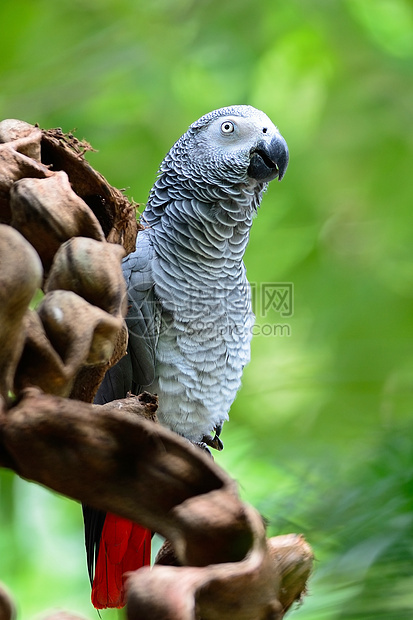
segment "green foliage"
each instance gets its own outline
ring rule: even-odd
[[[412,617],[413,453],[410,438],[413,398],[413,341],[412,188],[410,180],[413,145],[411,106],[413,95],[412,6],[407,0],[368,0],[314,1],[188,0],[141,2],[134,0],[4,0],[0,5],[0,118],[15,117],[47,127],[59,126],[87,139],[99,151],[88,158],[115,186],[126,187],[129,195],[144,204],[162,156],[193,120],[210,109],[234,103],[250,103],[266,111],[278,126],[289,144],[292,160],[284,181],[270,187],[254,226],[246,259],[249,278],[261,292],[263,283],[294,282],[294,314],[291,318],[256,303],[258,332],[253,343],[253,357],[223,436],[226,448],[217,460],[239,481],[243,497],[257,506],[269,521],[270,534],[302,531],[314,548],[318,560],[308,599],[293,615],[304,620],[400,620]],[[0,475],[0,578],[15,592],[23,618],[59,605],[95,617],[90,607],[79,506],[5,473]],[[288,324],[290,334],[263,335],[268,326]]]

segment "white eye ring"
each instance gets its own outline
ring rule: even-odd
[[[221,132],[224,134],[229,134],[234,132],[235,126],[234,128],[234,123],[230,121],[226,121],[222,123],[221,128]]]

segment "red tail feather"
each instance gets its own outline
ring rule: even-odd
[[[120,608],[125,605],[124,574],[150,564],[151,532],[145,528],[121,517],[107,513],[102,532],[96,564],[91,597],[93,606],[99,609],[113,607]]]

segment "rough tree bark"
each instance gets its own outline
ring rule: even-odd
[[[12,469],[21,476],[97,508],[117,513],[164,535],[168,541],[153,567],[139,570],[128,578],[127,616],[131,620],[226,620],[266,620],[282,618],[294,602],[302,597],[312,567],[313,553],[302,537],[294,534],[267,539],[262,518],[252,507],[240,501],[234,481],[201,450],[156,423],[157,398],[147,393],[100,406],[90,404],[106,370],[125,353],[127,338],[125,326],[125,286],[120,265],[121,258],[134,248],[137,229],[134,206],[87,164],[83,156],[91,146],[57,130],[43,131],[21,121],[0,122],[0,466]],[[7,592],[0,588],[0,620],[10,620],[14,607]],[[28,307],[35,293],[42,298],[34,311]],[[69,614],[58,613],[48,618],[75,618]]]

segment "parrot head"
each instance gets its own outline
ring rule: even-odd
[[[276,178],[282,179],[287,168],[289,157],[287,144],[276,127],[265,113],[247,105],[239,105],[223,108],[210,112],[192,124],[170,151],[175,162],[179,161],[180,173],[191,178],[218,185],[225,186],[242,183],[247,185],[256,184],[264,185]]]

